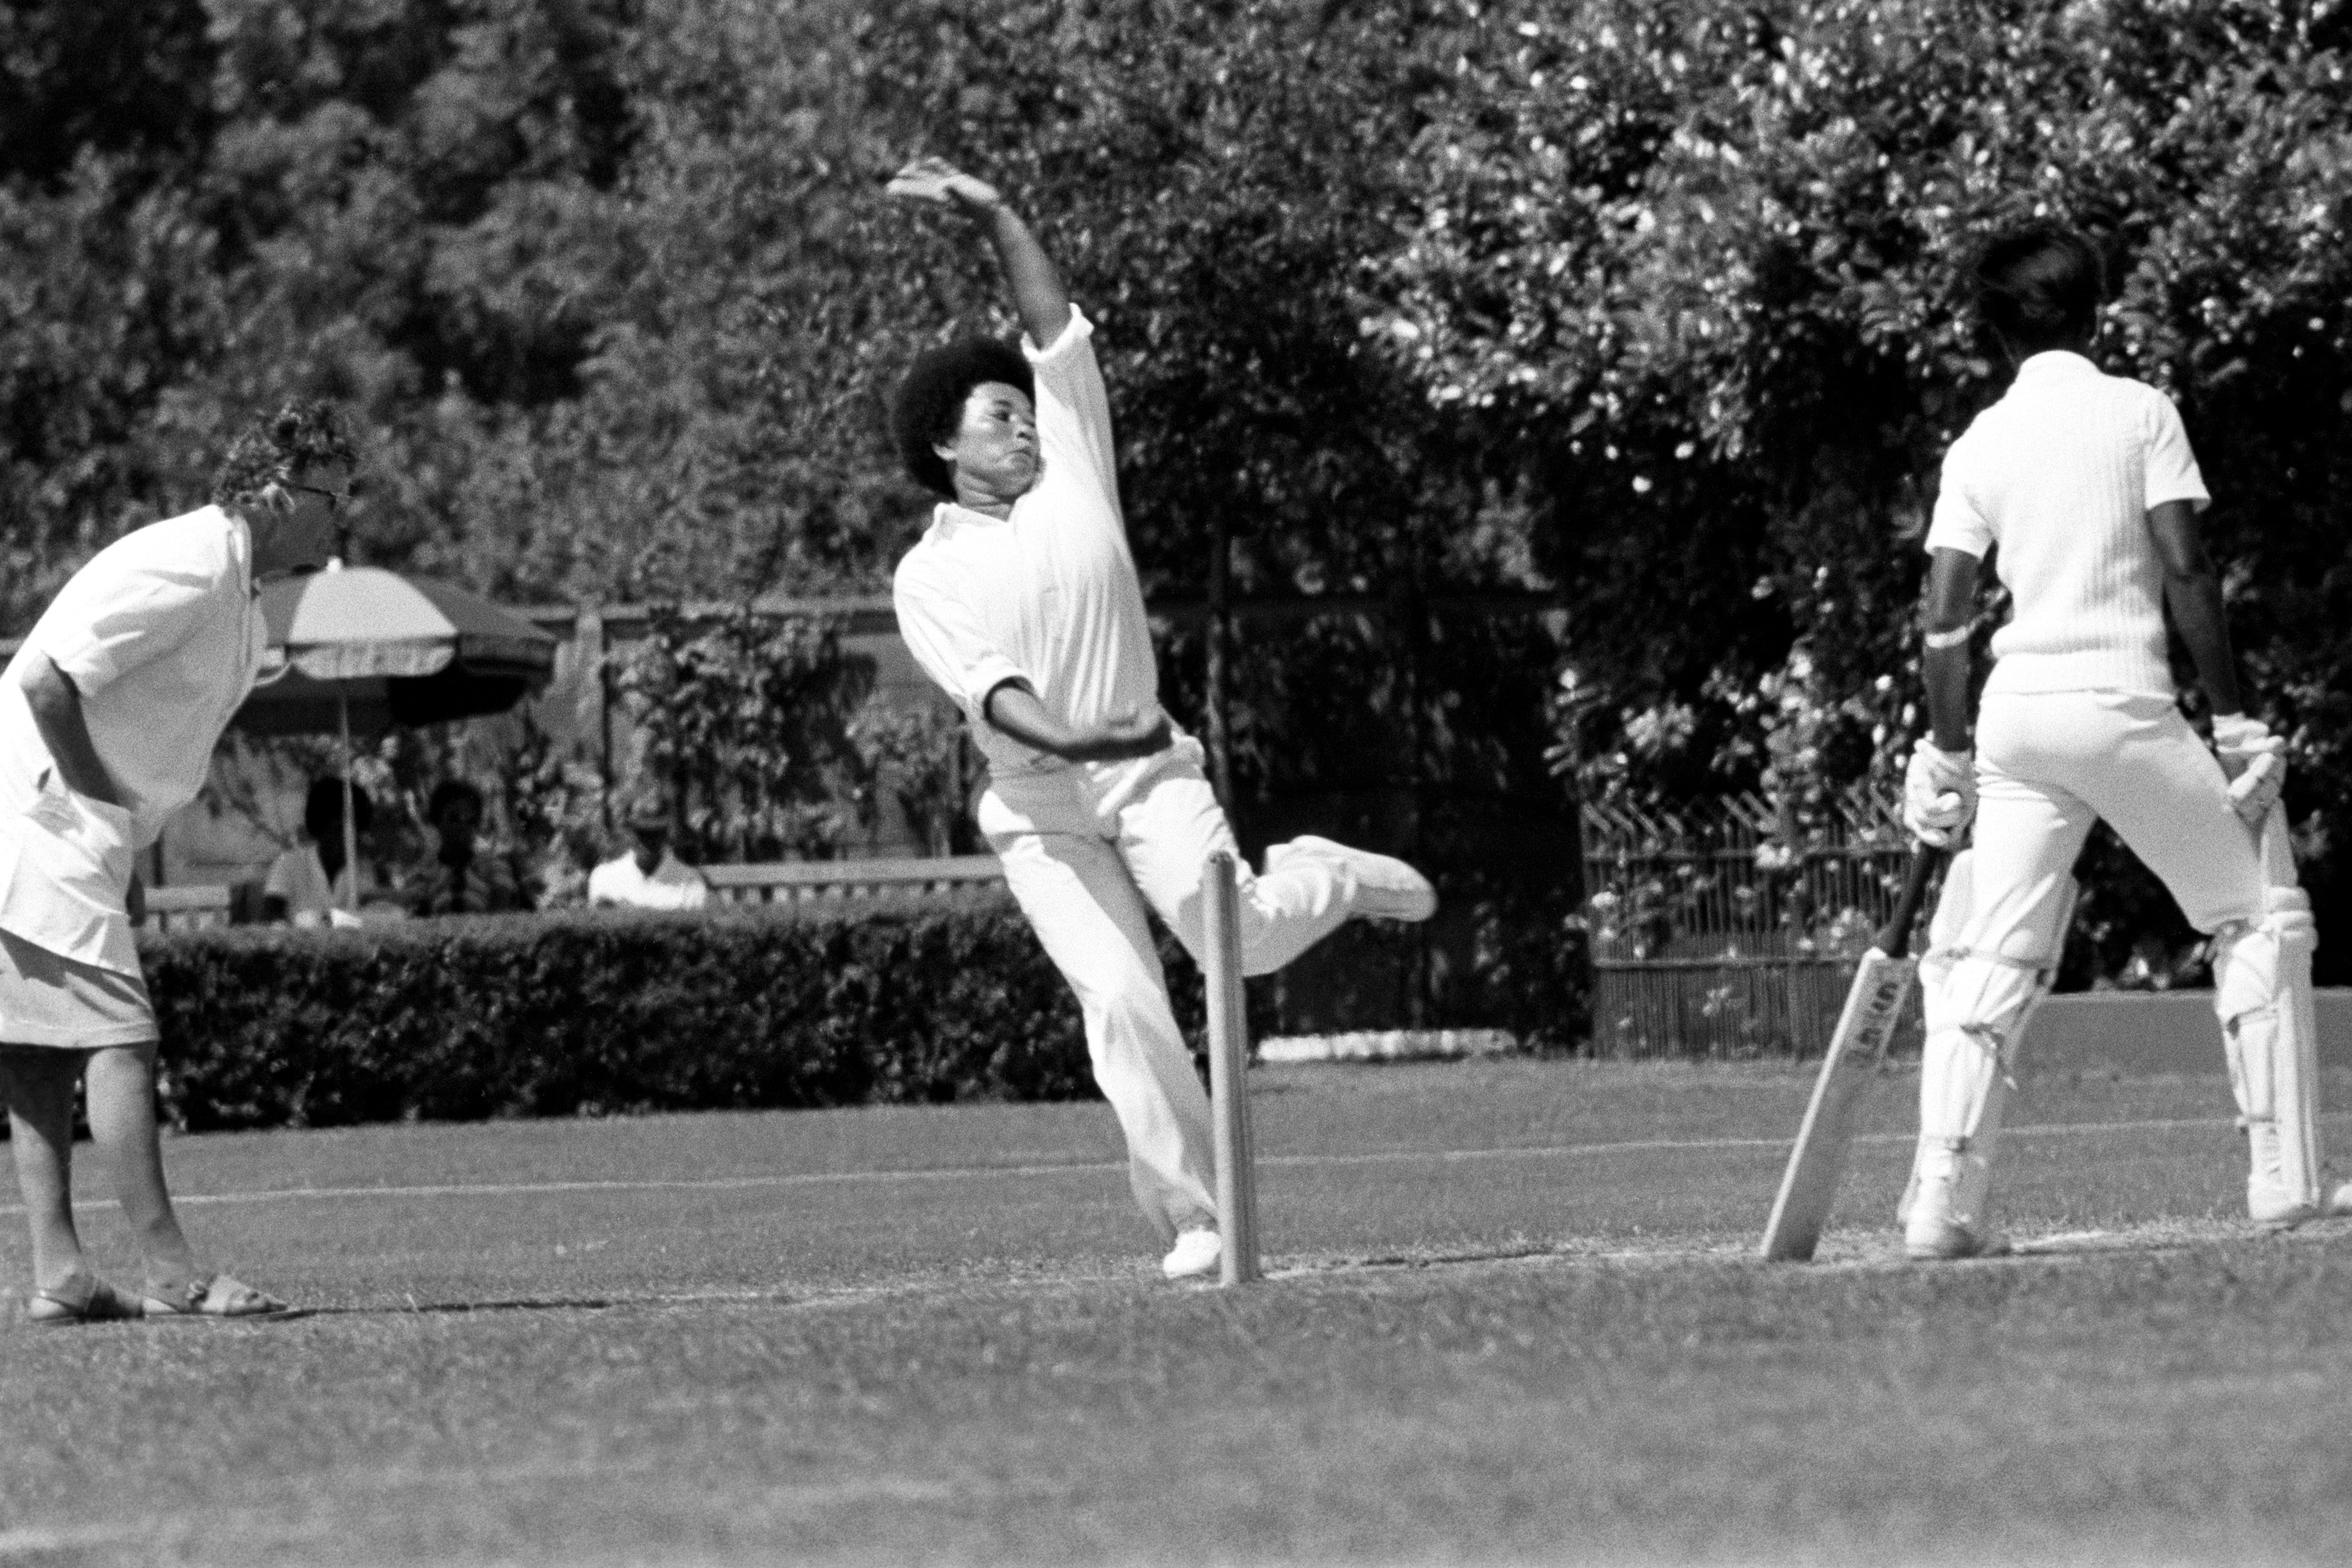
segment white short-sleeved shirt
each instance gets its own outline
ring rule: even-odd
[[[929,528],[896,570],[894,598],[901,633],[923,670],[963,709],[976,742],[998,777],[1060,770],[1070,764],[1023,746],[988,722],[982,710],[987,694],[1009,679],[1025,679],[1051,715],[1086,728],[1157,709],[1157,674],[1147,615],[1118,497],[1108,402],[1091,343],[1092,325],[1074,308],[1067,328],[1050,347],[1022,346],[1034,369],[1042,473],[1002,520],[947,502],[937,506]]]
[[[1947,455],[1926,549],[1953,549],[1981,558],[1999,546],[1996,571],[2012,597],[2013,616],[1991,639],[1996,663],[1986,691],[2028,693],[2098,689],[2171,694],[2162,602],[2163,571],[2146,515],[2167,501],[2210,501],[2179,413],[2166,394],[2137,381],[2105,375],[2082,355],[2052,350],[2024,360],[2008,393],[1977,417]]]
[[[306,841],[280,853],[273,862],[265,878],[264,894],[286,900],[289,916],[329,916],[334,910],[357,908],[357,884],[352,865],[346,863],[331,882],[326,873],[317,843]]]
[[[198,793],[219,737],[254,683],[267,638],[252,574],[250,534],[242,520],[212,507],[138,529],[100,551],[60,590],[0,677],[0,929],[68,957],[123,973],[140,972],[123,902],[133,854],[156,840],[166,819]],[[65,789],[24,695],[25,674],[42,659],[52,661],[76,685],[93,745],[126,803],[118,810]]]
[[[593,868],[588,882],[588,898],[592,904],[612,904],[668,910],[699,909],[708,903],[709,889],[701,874],[667,852],[650,877],[641,871],[634,854],[625,854]]]

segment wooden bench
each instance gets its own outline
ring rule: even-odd
[[[783,903],[828,898],[850,898],[913,892],[939,892],[1003,883],[1003,875],[998,857],[987,854],[938,858],[887,858],[705,865],[699,868],[717,903],[733,904]]]
[[[198,929],[229,925],[233,891],[226,885],[191,884],[150,887],[145,890],[147,915],[142,928],[166,931]]]

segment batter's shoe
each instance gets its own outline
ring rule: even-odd
[[[1938,1261],[2003,1256],[2010,1252],[2011,1247],[2006,1238],[1990,1229],[1978,1230],[1949,1219],[1915,1218],[1906,1229],[1905,1249],[1906,1258],[1915,1261]]]
[[[1438,905],[1435,892],[1425,877],[1402,860],[1355,848],[1313,835],[1302,835],[1285,844],[1270,847],[1266,852],[1267,870],[1272,871],[1291,855],[1310,855],[1339,869],[1348,891],[1350,914],[1360,916],[1417,923],[1431,918]]]
[[[2280,1130],[2275,1122],[2265,1120],[2246,1123],[2251,1169],[2247,1187],[2248,1217],[2258,1228],[2275,1231],[2293,1228],[2331,1211],[2333,1201],[2327,1190],[2328,1173],[2322,1171],[2316,1192],[2299,1192],[2285,1178],[2285,1166],[2280,1144]]]
[[[2338,1182],[2332,1171],[2322,1171],[2321,1194],[2316,1203],[2300,1203],[2277,1191],[2250,1182],[2248,1204],[2250,1218],[2263,1228],[2285,1229],[2312,1219],[2352,1218],[2352,1182]]]
[[[1222,1248],[1219,1231],[1208,1228],[1194,1228],[1181,1232],[1173,1247],[1163,1258],[1161,1267],[1163,1277],[1171,1281],[1200,1277],[1216,1271],[1221,1260]]]
[[[2333,1210],[2332,1204],[2315,1204],[2277,1188],[2249,1184],[2247,1205],[2249,1218],[2258,1228],[2268,1230],[2291,1229]]]
[[[1913,1175],[1898,1208],[1899,1220],[1905,1227],[1905,1256],[1914,1261],[1950,1260],[2006,1255],[2010,1244],[1980,1217],[1989,1197],[1990,1171],[1982,1158],[1933,1148],[1916,1160]]]

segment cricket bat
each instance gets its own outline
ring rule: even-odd
[[[1923,844],[1916,846],[1895,911],[1861,960],[1823,1061],[1761,1242],[1760,1253],[1768,1260],[1810,1260],[1832,1207],[1846,1162],[1859,1099],[1885,1054],[1907,1000],[1918,962],[1910,954],[1912,930],[1929,883],[1946,852]]]

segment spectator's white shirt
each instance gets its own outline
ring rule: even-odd
[[[264,883],[264,894],[285,899],[289,915],[299,925],[326,919],[336,910],[355,910],[357,905],[354,867],[346,863],[331,883],[316,842],[306,842],[283,852],[271,864]]]
[[[1069,725],[1091,728],[1117,717],[1157,711],[1157,676],[1148,620],[1118,497],[1110,415],[1087,319],[1074,308],[1065,332],[1048,348],[1022,344],[1034,372],[1036,416],[1043,467],[1038,482],[1000,519],[948,502],[938,505],[929,528],[896,570],[894,598],[901,633],[921,667],[963,710],[976,742],[997,777],[1061,769],[1068,763],[1022,746],[987,722],[982,708],[988,693],[1008,679],[1024,678],[1051,715]]]
[[[2007,395],[1979,415],[1948,453],[1926,548],[1950,548],[1982,558],[1999,545],[1995,571],[2013,598],[2013,616],[1990,643],[1997,662],[1986,691],[2024,693],[2104,689],[2171,695],[2162,602],[2163,571],[2146,517],[2151,508],[2172,500],[2210,501],[2177,410],[2163,393],[2139,382],[2105,375],[2082,355],[2052,350],[2024,360]]]
[[[700,873],[678,860],[667,851],[650,877],[640,869],[633,852],[593,867],[588,881],[588,897],[592,904],[613,904],[667,910],[697,909],[705,906],[710,892]]]
[[[209,507],[136,530],[99,553],[60,590],[0,678],[0,928],[61,956],[122,973],[140,972],[123,900],[134,852],[155,841],[167,817],[196,796],[223,728],[253,686],[267,637],[251,573],[251,540],[244,522]],[[123,810],[66,790],[24,695],[23,676],[41,659],[50,660],[75,683],[95,750],[126,800]]]

